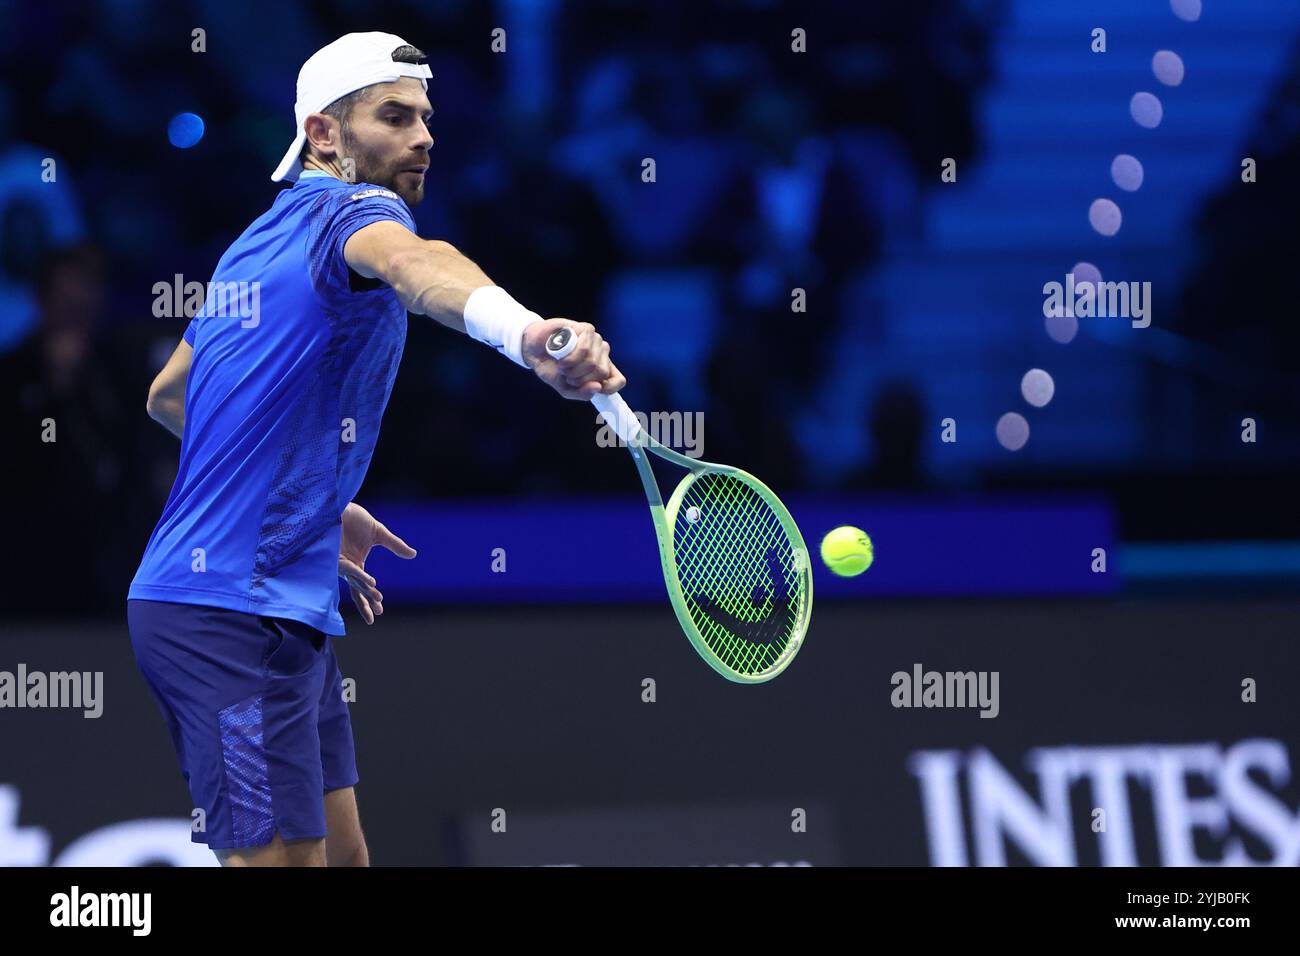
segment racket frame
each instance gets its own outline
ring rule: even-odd
[[[764,683],[779,675],[791,662],[801,646],[811,619],[813,584],[811,558],[797,525],[779,498],[757,478],[735,467],[689,458],[655,440],[643,430],[620,394],[606,395],[598,393],[591,398],[592,403],[632,455],[650,507],[666,589],[682,630],[700,655],[714,670],[729,681],[746,684]],[[674,531],[678,509],[686,492],[697,479],[706,474],[732,475],[749,484],[776,516],[794,548],[797,571],[801,579],[796,629],[778,658],[758,675],[741,673],[723,663],[709,646],[691,617],[677,570]],[[646,450],[688,471],[688,475],[679,481],[666,506],[647,456]],[[549,355],[558,360],[571,353],[576,344],[576,338],[567,326],[551,334],[545,347]]]
[[[786,669],[799,651],[810,622],[813,590],[811,561],[805,542],[791,515],[772,490],[754,476],[736,467],[690,458],[656,441],[641,429],[625,442],[634,461],[648,500],[655,529],[662,571],[670,600],[683,632],[702,658],[720,675],[734,683],[755,684],[770,681]],[[723,663],[709,646],[691,617],[677,570],[674,530],[680,505],[688,489],[700,476],[711,473],[737,476],[753,487],[776,516],[795,549],[797,570],[802,580],[798,593],[801,605],[796,611],[798,622],[794,633],[777,659],[757,675],[741,673]],[[679,481],[666,505],[647,456],[646,450],[690,472]]]

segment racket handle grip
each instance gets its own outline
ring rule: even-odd
[[[622,441],[631,448],[644,443],[643,432],[635,415],[621,396],[617,393],[610,395],[598,393],[592,397],[591,401],[609,426]]]
[[[549,356],[554,359],[559,360],[568,356],[576,347],[576,338],[569,327],[564,327],[551,334],[547,340],[546,349]]]
[[[590,399],[607,424],[624,443],[630,446],[641,443],[637,440],[643,432],[634,414],[619,394],[607,395],[598,393]],[[546,348],[549,355],[557,360],[567,357],[576,346],[576,338],[570,328],[565,327],[556,331],[548,338]]]

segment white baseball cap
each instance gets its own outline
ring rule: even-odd
[[[320,49],[305,61],[298,75],[295,114],[297,130],[295,139],[271,177],[272,181],[296,181],[303,168],[299,157],[306,139],[305,120],[310,114],[319,112],[341,97],[376,83],[393,82],[404,76],[419,78],[425,91],[432,75],[429,65],[394,62],[391,53],[408,43],[396,35],[380,32],[349,33]]]

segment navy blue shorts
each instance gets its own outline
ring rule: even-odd
[[[330,637],[301,622],[203,606],[134,599],[128,601],[129,630],[138,665],[161,709],[196,809],[203,809],[202,824],[193,826],[192,840],[215,849],[260,846],[269,843],[278,830],[284,840],[326,837],[324,793],[357,784],[353,735],[339,669]]]

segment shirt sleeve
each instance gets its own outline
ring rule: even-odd
[[[375,222],[394,221],[415,232],[415,223],[404,201],[392,191],[366,184],[358,184],[344,189],[332,189],[327,193],[312,220],[309,230],[308,260],[313,285],[319,293],[327,298],[352,294],[348,269],[343,252],[346,242],[356,231]]]
[[[198,320],[198,315],[195,315],[190,321],[183,334],[183,340],[192,347],[194,346]]]

